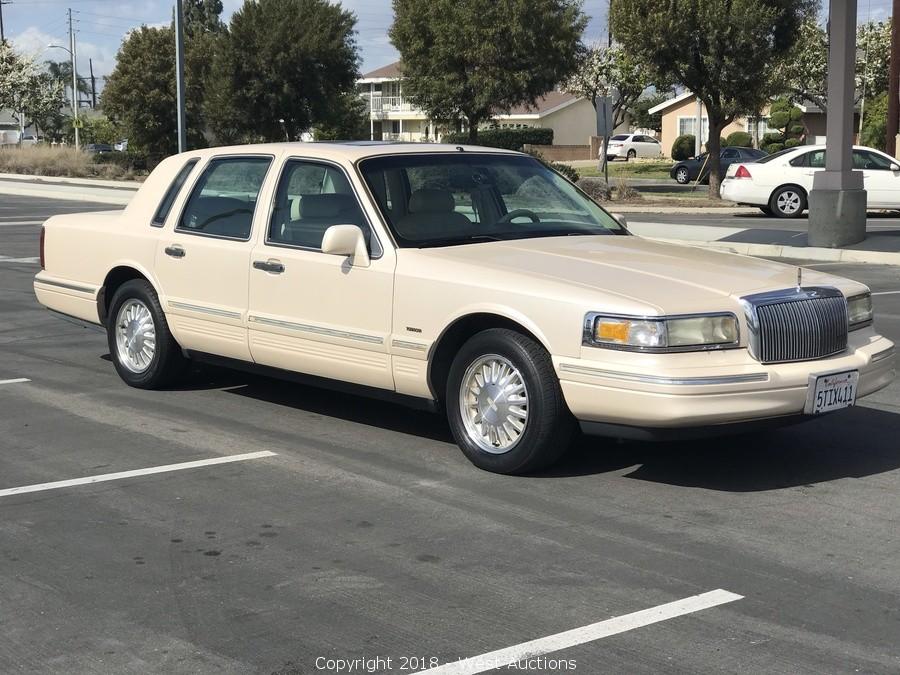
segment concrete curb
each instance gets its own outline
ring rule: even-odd
[[[869,251],[850,249],[836,249],[812,247],[795,247],[780,245],[736,242],[684,240],[665,238],[652,238],[658,241],[675,244],[708,248],[739,254],[759,257],[799,259],[826,262],[844,262],[891,265],[900,265],[900,252]]]
[[[123,181],[82,177],[78,178],[9,173],[0,173],[0,181],[12,181],[40,185],[69,185],[87,187],[94,187],[134,191],[143,184],[139,181]]]

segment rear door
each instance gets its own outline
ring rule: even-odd
[[[274,157],[264,155],[213,157],[203,169],[182,209],[169,217],[164,234],[160,237],[155,259],[155,269],[169,326],[181,347],[243,360],[251,360],[246,327],[251,241],[260,193]]]

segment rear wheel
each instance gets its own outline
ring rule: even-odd
[[[108,345],[115,368],[122,380],[132,387],[147,389],[161,388],[175,381],[183,372],[187,361],[171,334],[156,293],[151,285],[146,280],[132,280],[123,284],[115,293],[111,301],[107,324]]]
[[[807,199],[805,191],[795,186],[783,186],[774,191],[770,199],[769,206],[775,216],[782,218],[796,218],[802,215],[807,206]]]
[[[683,185],[689,183],[690,181],[689,171],[687,167],[681,166],[676,169],[675,174],[675,178],[676,182]]]
[[[627,160],[631,160],[635,158],[636,158],[636,152],[633,148],[627,152]]]
[[[476,335],[464,344],[454,360],[449,373],[446,395],[448,420],[456,442],[473,464],[488,471],[507,474],[527,473],[550,465],[559,459],[568,447],[574,428],[574,421],[565,404],[560,386],[549,356],[541,346],[528,337],[507,329],[490,329]]]

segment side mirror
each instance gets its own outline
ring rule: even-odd
[[[900,172],[900,164],[894,163],[893,162],[890,166],[890,170],[893,172]]]
[[[326,254],[341,256],[349,256],[351,265],[362,267],[369,267],[370,260],[363,232],[357,225],[335,225],[328,227],[323,237],[321,251]]]
[[[624,214],[618,213],[611,213],[612,217],[617,221],[618,221],[621,226],[627,228],[627,220]]]

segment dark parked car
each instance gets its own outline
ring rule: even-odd
[[[109,144],[87,144],[85,147],[85,151],[90,154],[102,154],[114,152],[113,146]]]
[[[710,168],[706,152],[696,157],[681,161],[675,164],[670,171],[670,176],[680,184],[686,184],[700,177],[700,182],[708,182]],[[722,175],[726,173],[728,166],[735,162],[754,162],[769,154],[764,151],[756,149],[743,147],[726,147],[721,149],[720,160]]]

